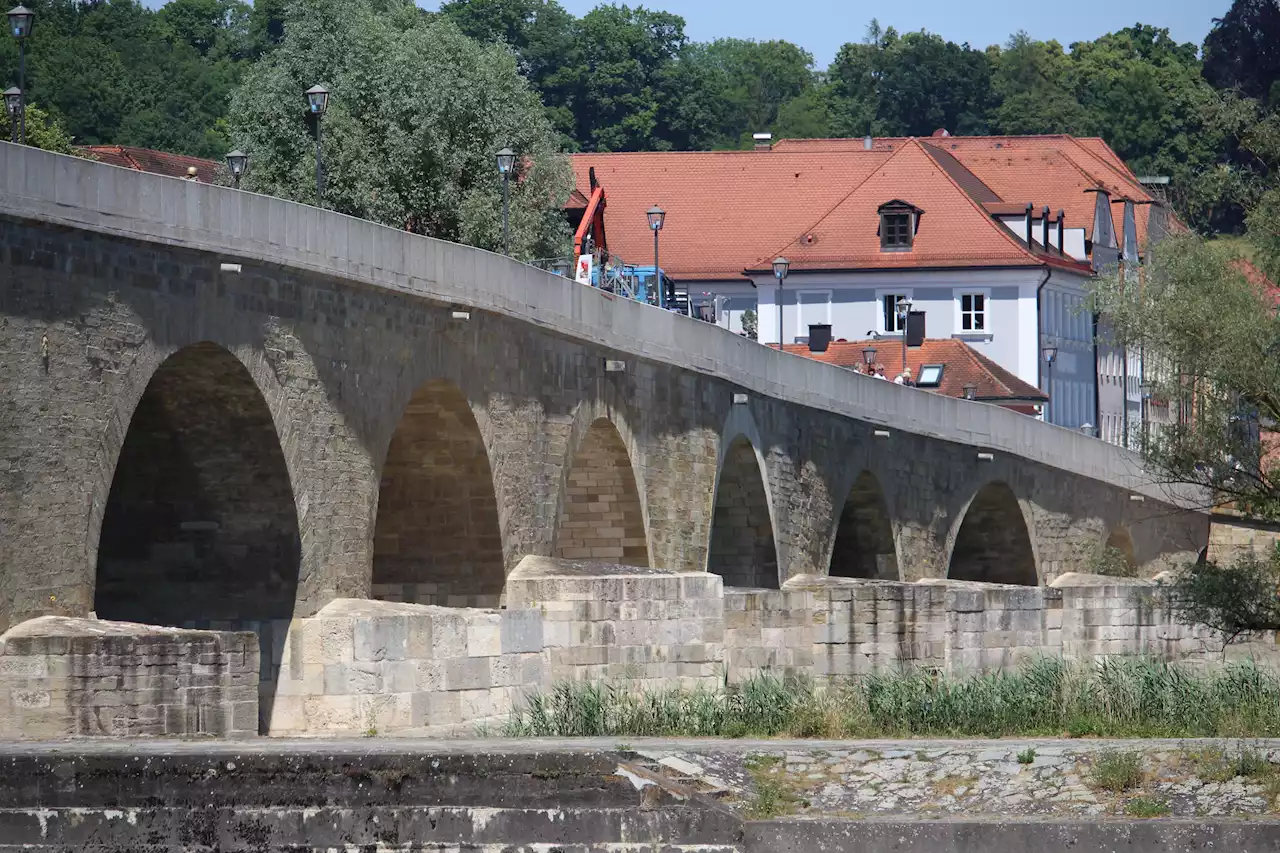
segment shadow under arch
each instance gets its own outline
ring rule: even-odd
[[[848,492],[838,520],[829,567],[829,576],[839,577],[899,580],[900,574],[891,523],[883,490],[878,479],[870,470],[863,470],[854,481]]]
[[[601,416],[592,421],[581,441],[573,452],[565,480],[553,546],[553,556],[566,559],[588,559],[638,566],[650,566],[649,551],[642,503],[629,453],[617,427],[609,418]]]
[[[156,368],[131,415],[108,493],[98,543],[94,609],[99,618],[178,627],[231,629],[258,632],[264,653],[259,692],[259,728],[268,731],[274,704],[274,678],[268,662],[273,620],[289,620],[294,613],[301,561],[299,522],[287,464],[267,402],[246,367],[228,349],[203,341],[178,350]]]
[[[748,424],[740,431],[725,431],[731,438],[727,445],[721,445],[721,456],[714,494],[713,513],[708,548],[707,571],[721,576],[726,587],[780,588],[779,561],[763,461],[758,450],[758,433],[754,439],[747,433],[755,434],[754,425]]]
[[[1108,557],[1112,554],[1118,554],[1122,561],[1127,572],[1136,576],[1139,564],[1136,558],[1135,547],[1132,537],[1128,531],[1120,526],[1111,531],[1104,545],[1104,557]]]
[[[995,481],[986,484],[974,495],[964,512],[951,551],[947,575],[948,579],[1034,586],[1038,585],[1039,577],[1027,522],[1015,493],[1005,482]]]
[[[466,397],[456,385],[440,379],[425,382],[410,398],[391,438],[381,473],[374,536],[371,597],[379,599],[452,606],[497,607],[505,580],[505,567],[494,479],[484,438]]]

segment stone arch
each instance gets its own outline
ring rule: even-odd
[[[1038,573],[1027,521],[1016,495],[1005,482],[996,481],[985,484],[974,496],[963,513],[951,550],[947,575],[949,579],[1035,586],[1038,582]]]
[[[862,470],[849,490],[838,520],[829,567],[829,574],[834,577],[865,578],[895,580],[900,578],[892,527],[883,490],[874,474],[868,470]]]
[[[468,401],[456,384],[434,379],[421,386],[410,399],[391,438],[381,473],[374,535],[372,593],[374,598],[454,606],[498,606],[505,579],[504,556],[493,474],[482,433]]]
[[[569,465],[556,529],[553,552],[554,556],[567,559],[587,559],[641,566],[650,566],[642,505],[634,471],[627,449],[617,428],[606,416],[593,421],[573,455]]]
[[[1112,554],[1118,554],[1123,560],[1127,574],[1136,576],[1138,567],[1133,539],[1128,530],[1122,527],[1117,527],[1111,531],[1103,547],[1104,559],[1109,559]]]
[[[130,418],[106,502],[98,544],[94,608],[99,618],[174,626],[256,622],[291,618],[297,596],[301,550],[298,517],[287,465],[268,405],[248,370],[231,352],[214,343],[202,342],[177,350],[153,373]]]
[[[747,435],[739,433],[723,449],[714,496],[713,513],[708,554],[707,571],[721,575],[726,586],[780,588],[779,560],[764,472],[764,463],[755,445]]]

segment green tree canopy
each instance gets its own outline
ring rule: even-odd
[[[514,55],[504,46],[484,45],[466,37],[449,19],[424,15],[406,0],[296,0],[286,10],[283,42],[249,72],[234,98],[230,124],[233,143],[253,157],[244,188],[307,202],[315,202],[313,137],[304,116],[304,90],[321,81],[332,91],[322,133],[327,179],[324,205],[346,213],[415,232],[492,249],[501,246],[501,185],[493,155],[508,145],[521,155],[510,193],[512,254],[526,258],[563,252],[568,232],[559,211],[570,189],[568,167],[535,93],[518,73]]]

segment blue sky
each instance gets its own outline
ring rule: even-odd
[[[1011,33],[1023,28],[1035,39],[1056,39],[1065,45],[1092,38],[1138,22],[1168,28],[1177,41],[1201,44],[1214,19],[1226,13],[1231,0],[1017,0],[897,0],[886,5],[855,0],[647,0],[643,5],[679,14],[687,21],[686,32],[694,40],[703,41],[725,36],[763,40],[778,38],[793,41],[813,53],[819,66],[827,65],[843,42],[862,40],[868,22],[875,16],[883,26],[893,26],[900,31],[927,29],[955,42],[967,42],[976,47],[1005,43]],[[597,4],[597,0],[559,0],[565,8],[579,16]],[[438,0],[419,0],[425,8],[438,8]]]

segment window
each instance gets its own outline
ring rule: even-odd
[[[910,251],[912,243],[912,214],[908,212],[882,212],[881,217],[881,251]]]
[[[883,331],[887,333],[897,333],[905,331],[905,319],[900,322],[897,312],[897,307],[899,302],[910,298],[910,294],[904,293],[881,293]]]
[[[961,318],[960,327],[962,332],[981,332],[987,330],[986,317],[986,295],[982,293],[967,293],[961,295],[960,300]]]
[[[916,383],[918,387],[936,387],[940,385],[945,366],[941,364],[927,364],[920,367]]]

